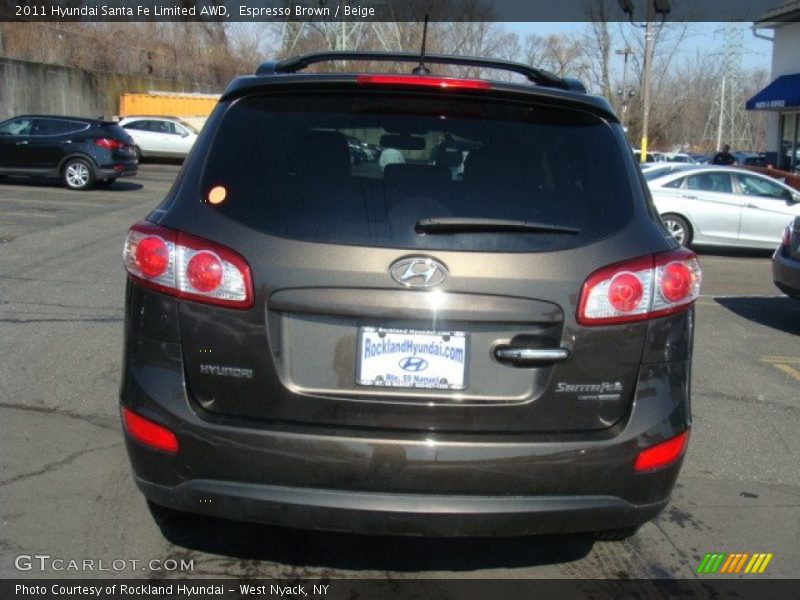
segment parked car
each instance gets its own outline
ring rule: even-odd
[[[175,185],[157,209],[129,230],[123,254],[128,277],[121,409],[127,448],[137,483],[156,514],[179,510],[305,528],[432,536],[501,535],[595,531],[602,540],[626,538],[665,507],[679,471],[689,435],[689,380],[694,312],[702,274],[696,256],[669,237],[651,207],[617,117],[606,100],[586,94],[582,85],[521,64],[458,57],[459,65],[513,69],[537,85],[427,75],[303,73],[305,66],[342,59],[339,53],[320,53],[263,64],[255,76],[237,78],[227,87]],[[351,166],[346,132],[353,129],[408,158],[369,171]],[[426,141],[452,135],[470,144],[460,181],[426,155]],[[419,63],[418,54],[361,53],[347,59]],[[429,65],[452,62],[450,57],[425,55]]]
[[[710,155],[706,153],[699,153],[689,152],[688,155],[693,159],[696,164],[705,164],[709,162],[713,155]]]
[[[697,164],[694,158],[688,154],[684,153],[665,153],[663,156],[664,161],[668,163],[676,163]]]
[[[665,160],[662,152],[656,151],[648,151],[645,162],[646,163],[662,162]],[[636,162],[640,162],[641,158],[641,151],[638,149],[634,149],[633,152]]]
[[[10,176],[59,178],[68,189],[83,190],[96,186],[108,186],[118,178],[136,175],[138,166],[130,136],[115,123],[94,119],[47,115],[25,115],[12,118],[0,123],[0,179]]]
[[[670,233],[685,247],[691,244],[772,249],[778,243],[787,220],[800,214],[800,193],[773,179],[745,169],[719,166],[698,166],[676,171],[648,181],[655,205]]]
[[[682,163],[672,163],[662,162],[660,163],[647,163],[641,166],[642,171],[644,176],[647,181],[650,181],[678,171],[683,171],[693,166],[692,164]]]
[[[767,161],[766,154],[762,152],[740,151],[735,151],[731,153],[736,160],[737,166],[742,166],[767,167]]]
[[[786,294],[800,300],[800,218],[796,217],[784,230],[781,242],[773,256],[773,279],[776,287]]]
[[[198,133],[191,124],[183,120],[171,117],[145,116],[130,116],[120,120],[120,125],[132,136],[135,143],[135,150],[138,158],[186,158],[198,137]]]

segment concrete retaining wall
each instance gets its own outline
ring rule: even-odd
[[[206,85],[177,82],[136,75],[100,72],[91,72],[75,68],[4,58],[0,58],[0,121],[18,114],[52,114],[91,117],[110,117],[119,114],[119,99],[122,94],[128,92],[146,92],[151,90],[183,92],[221,93],[221,89]]]

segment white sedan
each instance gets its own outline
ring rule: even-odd
[[[648,181],[655,205],[668,231],[684,246],[692,244],[703,245],[773,249],[780,243],[782,234],[788,222],[800,215],[800,192],[776,180],[745,169],[715,166],[687,166]]]
[[[194,144],[198,136],[197,130],[190,124],[177,118],[148,116],[132,116],[122,119],[119,123],[128,133],[134,139],[136,152],[139,159],[151,157],[174,158],[185,158]]]

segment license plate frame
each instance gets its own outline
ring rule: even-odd
[[[462,331],[440,331],[368,326],[360,326],[358,330],[356,349],[355,380],[356,386],[405,390],[450,391],[462,391],[467,389],[469,382],[469,333]],[[368,342],[373,344],[369,353],[367,347]],[[421,375],[432,366],[434,370]],[[407,366],[400,366],[404,360]]]

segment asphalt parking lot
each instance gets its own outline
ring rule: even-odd
[[[688,455],[670,506],[627,543],[593,542],[586,536],[461,540],[370,538],[340,534],[303,532],[202,518],[155,523],[131,478],[120,429],[117,404],[122,345],[124,273],[121,264],[121,245],[129,225],[144,216],[163,197],[177,171],[177,166],[145,164],[136,178],[121,180],[105,191],[69,192],[54,184],[5,180],[0,189],[0,577],[95,576],[357,577],[626,578],[691,578],[706,552],[769,552],[775,555],[762,577],[794,577],[800,560],[800,302],[782,296],[772,285],[769,253],[699,252],[706,279],[698,305],[693,384],[694,427]],[[46,554],[55,558],[129,561],[124,569],[108,572],[61,573],[48,570],[17,571],[14,558],[22,554]],[[158,571],[148,561],[169,559],[193,560],[193,571]]]

